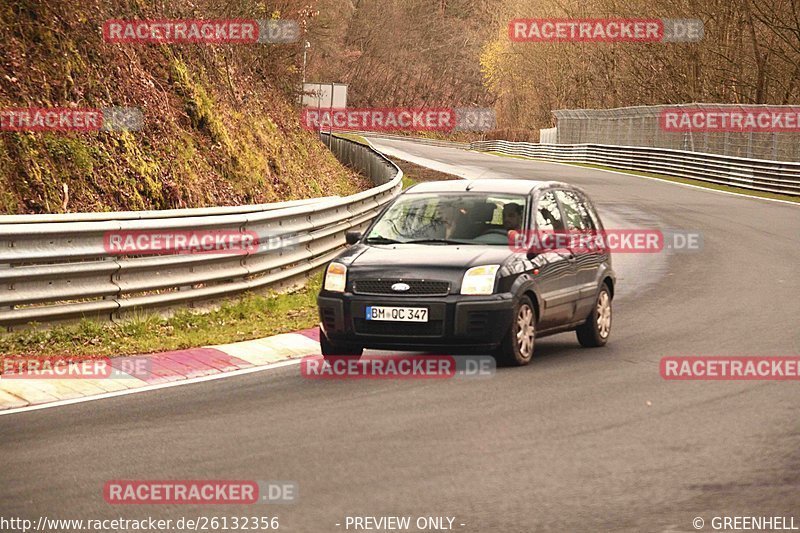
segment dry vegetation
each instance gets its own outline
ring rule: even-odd
[[[796,0],[320,0],[313,4],[320,14],[309,23],[310,57],[310,78],[350,83],[350,99],[353,106],[384,105],[495,105],[500,127],[513,136],[515,130],[531,130],[550,125],[552,108],[601,108],[637,105],[698,102],[791,104],[800,102],[800,10]],[[507,36],[507,24],[513,18],[700,18],[705,24],[705,39],[698,43],[642,44],[628,43],[511,43]]]
[[[493,39],[484,47],[481,60],[487,86],[497,98],[496,105],[500,124],[530,129],[548,126],[552,120],[550,110],[577,108],[607,108],[638,105],[702,102],[753,104],[796,104],[800,99],[800,14],[796,0],[505,0],[501,2],[502,19],[560,17],[578,18],[607,17],[700,18],[705,24],[705,38],[697,43],[644,44],[640,43],[511,43],[505,27],[499,28]]]
[[[309,80],[339,81],[350,84],[350,102],[351,106],[482,106],[492,103],[482,83],[479,60],[482,44],[491,36],[496,25],[494,10],[498,0],[319,0],[313,3],[318,14],[308,25],[308,39],[312,44],[309,67]]]
[[[800,8],[795,0],[317,0],[311,12],[319,12],[308,24],[310,43],[309,79],[350,83],[350,102],[355,106],[407,105],[494,106],[498,114],[498,129],[492,136],[518,140],[534,139],[536,130],[552,125],[552,109],[619,107],[623,106],[691,102],[795,104],[800,102]],[[629,43],[511,43],[507,35],[508,22],[514,18],[700,18],[705,24],[705,39],[698,43],[643,44]]]
[[[300,127],[294,103],[298,88],[297,58],[301,45],[193,45],[105,44],[100,29],[109,18],[261,18],[302,16],[287,2],[146,1],[54,0],[11,0],[0,5],[0,107],[87,107],[128,106],[142,108],[146,125],[142,131],[123,133],[0,133],[0,213],[29,213],[131,209],[155,209],[255,203],[354,192],[366,185],[363,180],[341,166],[315,137]]]

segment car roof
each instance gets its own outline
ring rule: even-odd
[[[544,189],[552,187],[575,188],[567,184],[554,181],[544,181],[521,179],[493,179],[487,178],[470,180],[464,179],[425,182],[419,183],[404,191],[408,193],[464,192],[484,192],[495,193],[528,194],[537,189]]]

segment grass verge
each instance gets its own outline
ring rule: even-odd
[[[362,136],[354,134],[344,133],[336,133],[335,136],[336,136],[350,140],[359,144],[370,146],[368,140]]]
[[[725,185],[655,173],[651,173],[617,168],[603,165],[587,163],[559,161],[555,163],[560,163],[588,168],[611,171],[645,177],[655,178],[673,182],[697,186],[715,190],[735,193],[750,196],[771,199],[783,200],[795,203],[800,203],[800,198],[792,196],[775,193],[756,191]],[[554,162],[548,160],[523,156],[506,154],[494,151],[488,151],[487,153],[503,157],[537,161]]]
[[[403,179],[403,190],[420,182],[462,179],[457,176],[434,170],[405,161],[397,158],[389,157],[389,159],[401,168],[404,174]]]
[[[247,294],[235,301],[224,303],[216,310],[203,314],[189,310],[180,311],[169,319],[153,314],[145,314],[130,320],[118,323],[84,320],[78,323],[42,329],[35,327],[22,331],[0,334],[0,355],[80,355],[117,356],[141,354],[236,342],[255,339],[315,326],[318,322],[316,300],[323,276],[319,273],[310,278],[305,287],[292,292],[264,295]]]

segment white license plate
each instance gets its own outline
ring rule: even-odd
[[[371,306],[366,306],[366,320],[387,321],[416,322],[428,322],[428,308],[400,307]]]

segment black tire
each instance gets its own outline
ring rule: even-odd
[[[610,333],[612,322],[612,299],[610,291],[607,285],[603,283],[597,296],[594,306],[585,323],[576,328],[577,338],[582,347],[599,347],[603,346],[607,343]]]
[[[331,343],[324,333],[321,332],[320,339],[321,352],[327,361],[331,358],[340,358],[344,356],[360,358],[363,353],[363,347],[358,347],[347,345],[338,345]]]
[[[526,296],[521,296],[513,308],[512,323],[504,338],[502,343],[495,355],[498,364],[502,366],[525,366],[532,360],[534,350],[537,318],[535,309],[530,299]]]

